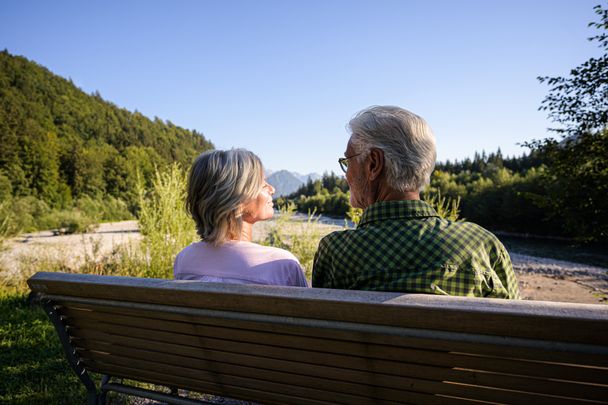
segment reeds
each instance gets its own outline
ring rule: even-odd
[[[140,210],[139,215],[139,227],[143,237],[141,245],[140,258],[144,258],[143,264],[143,271],[139,274],[144,277],[171,278],[174,258],[184,247],[197,240],[194,222],[185,209],[185,202],[187,179],[186,173],[178,164],[174,164],[164,171],[156,171],[151,190],[146,191],[143,186],[143,182],[138,182],[138,190]],[[129,261],[137,260],[137,256],[129,255],[125,259]]]

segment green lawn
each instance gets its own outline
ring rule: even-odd
[[[65,358],[57,335],[52,325],[40,307],[30,307],[27,301],[27,293],[10,290],[0,290],[0,403],[21,404],[80,404],[86,402],[86,390],[70,368]]]
[[[86,404],[87,396],[84,386],[71,369],[66,359],[56,332],[49,319],[38,305],[31,306],[27,301],[28,293],[0,288],[0,404],[70,404]],[[108,403],[115,405],[126,405],[137,402],[137,398],[115,393],[108,393]],[[186,395],[192,399],[223,402],[222,398],[194,392],[190,392]],[[156,387],[152,385],[129,380],[125,380],[126,383],[143,388],[167,391],[165,387]],[[101,377],[96,374],[90,374],[98,387]],[[227,404],[240,404],[242,401],[225,399]]]

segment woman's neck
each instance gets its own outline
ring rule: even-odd
[[[236,240],[252,242],[252,230],[253,224],[249,223],[250,222],[243,221],[241,233],[240,237]]]

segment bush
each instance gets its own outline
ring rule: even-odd
[[[304,270],[306,276],[309,281],[311,277],[314,258],[319,242],[322,236],[318,221],[319,217],[313,212],[309,213],[307,221],[299,223],[291,220],[296,210],[295,204],[292,203],[278,207],[280,212],[275,224],[271,229],[267,237],[262,243],[263,245],[272,246],[287,250],[297,257]],[[291,228],[295,227],[296,229],[287,229],[288,223]]]
[[[194,222],[185,209],[186,186],[187,182],[186,173],[175,163],[163,172],[157,170],[154,179],[152,189],[148,193],[144,189],[143,181],[139,183],[138,188],[140,210],[139,215],[139,226],[143,237],[142,246],[146,260],[142,276],[146,277],[167,278],[172,278],[172,270],[174,259],[178,252],[191,243],[199,239],[196,234]]]
[[[12,205],[10,200],[0,202],[0,247],[6,238],[10,237],[18,233],[19,231],[14,213],[12,209]]]
[[[54,211],[41,218],[39,221],[39,225],[45,229],[51,229],[57,234],[62,234],[85,233],[94,230],[97,225],[97,218],[88,216],[80,210],[75,209],[73,210],[68,210]]]
[[[86,196],[79,199],[70,207],[63,209],[53,209],[44,201],[32,196],[14,198],[9,196],[3,200],[0,200],[0,238],[5,238],[17,235],[22,232],[31,232],[51,229],[59,233],[81,233],[91,231],[98,222],[124,220],[133,218],[124,201],[113,197],[108,197],[104,200],[90,198]]]
[[[15,198],[10,201],[11,203],[12,216],[14,223],[14,228],[18,231],[15,233],[24,232],[30,232],[42,229],[39,222],[41,218],[42,218],[51,212],[51,208],[43,201],[31,196]]]
[[[133,215],[130,213],[126,202],[120,199],[110,196],[109,196],[102,200],[85,196],[78,199],[75,204],[75,207],[84,213],[88,217],[93,218],[99,222],[118,221],[132,219]]]
[[[434,208],[437,212],[440,217],[452,221],[458,221],[464,219],[459,219],[459,215],[460,197],[455,198],[451,198],[442,196],[440,191],[434,193],[426,193],[428,194],[425,198],[426,202]]]

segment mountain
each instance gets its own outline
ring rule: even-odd
[[[137,200],[136,184],[139,175],[147,184],[152,181],[155,168],[177,161],[184,167],[189,167],[194,157],[214,146],[201,133],[183,128],[158,118],[150,119],[136,111],[132,112],[104,100],[98,92],[88,95],[69,81],[54,74],[42,66],[23,57],[14,56],[4,49],[0,55],[0,192],[14,196],[33,196],[54,207],[68,206],[73,198],[113,196],[128,202],[133,207]]]
[[[275,198],[282,196],[286,196],[298,190],[303,185],[307,183],[310,178],[313,182],[322,178],[322,176],[316,173],[311,173],[304,175],[298,173],[285,170],[274,171],[266,170],[267,182],[275,188]]]
[[[308,182],[310,178],[313,182],[322,178],[322,176],[317,173],[311,173],[304,175],[294,172],[291,173],[304,183]]]
[[[284,170],[274,171],[267,179],[267,182],[272,185],[275,189],[274,197],[286,196],[296,191],[304,182],[291,172]]]

